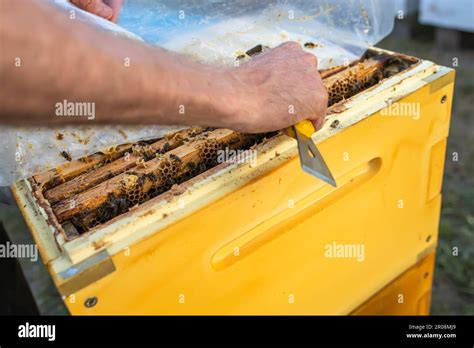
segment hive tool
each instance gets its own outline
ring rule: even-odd
[[[336,182],[324,159],[311,137],[315,131],[315,129],[311,121],[307,120],[304,120],[287,129],[289,135],[297,140],[300,160],[302,169],[306,172],[314,176],[335,187],[337,187]]]

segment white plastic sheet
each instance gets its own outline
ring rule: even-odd
[[[360,57],[366,49],[379,41],[392,31],[394,22],[395,6],[394,0],[209,0],[128,0],[125,6],[119,24],[142,37],[145,41],[194,57],[195,59],[211,63],[234,64],[237,56],[259,44],[272,48],[283,42],[291,40],[299,42],[303,45],[312,42],[315,47],[307,50],[317,55],[320,69],[346,63]]]

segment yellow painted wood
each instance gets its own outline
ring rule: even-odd
[[[244,185],[202,207],[188,216],[165,227],[158,227],[145,238],[111,253],[116,270],[98,281],[67,297],[65,301],[72,314],[349,314],[432,251],[436,247],[441,198],[442,159],[448,133],[454,78],[454,71],[430,81],[425,79],[421,88],[395,101],[391,105],[419,107],[419,117],[382,109],[322,141],[318,145],[341,186],[335,189],[301,171],[298,158],[294,157],[264,175],[256,176]],[[329,251],[345,245],[364,247],[363,257],[329,257]],[[98,297],[97,305],[87,309],[83,303],[91,296]]]
[[[435,253],[431,252],[415,265],[411,267],[401,275],[351,313],[353,315],[427,315],[430,313],[431,289],[433,277],[435,257]]]

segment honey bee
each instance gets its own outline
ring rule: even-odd
[[[63,151],[59,154],[63,157],[68,161],[72,161],[72,157],[70,155],[67,151]]]

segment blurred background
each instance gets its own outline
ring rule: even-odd
[[[376,46],[429,60],[456,70],[456,80],[450,132],[446,156],[443,190],[443,198],[433,291],[431,314],[474,314],[474,114],[474,0],[397,0],[397,10],[394,31],[390,36]],[[39,301],[40,313],[64,313],[64,307],[56,290],[49,279],[49,275],[40,264],[26,261],[7,260],[0,263],[0,273],[5,274],[11,286],[4,286],[3,275],[0,290],[0,314],[12,314],[17,313],[28,314],[35,313],[31,299],[32,295]],[[0,243],[5,243],[3,228],[13,231],[26,228],[17,206],[0,205]],[[25,286],[24,278],[28,279],[32,290]],[[453,248],[458,248],[459,252],[457,256],[453,255]],[[24,263],[20,269],[18,262]]]

